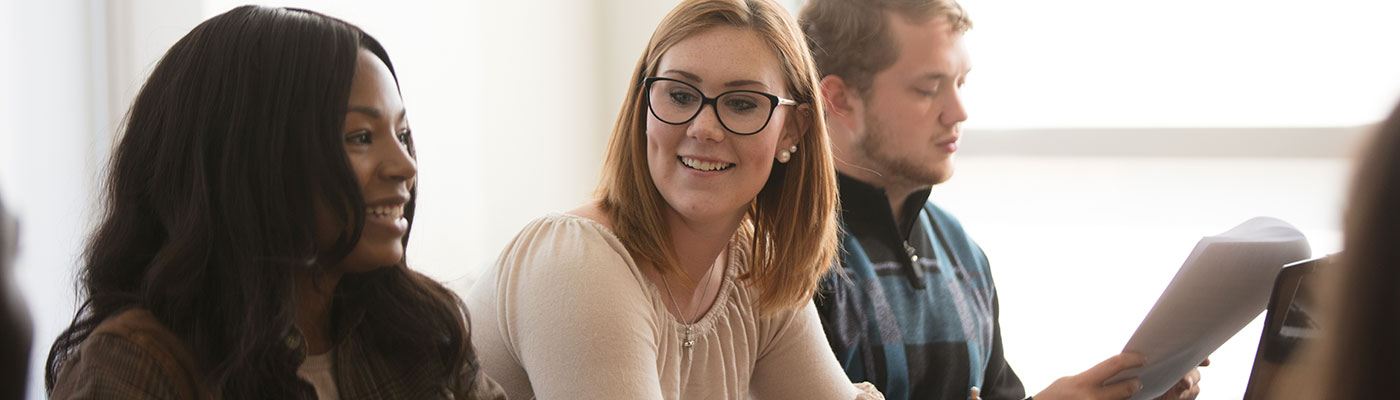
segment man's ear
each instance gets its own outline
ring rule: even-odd
[[[850,130],[854,130],[861,121],[860,116],[863,109],[863,100],[855,88],[850,86],[842,77],[833,74],[823,76],[820,82],[820,91],[823,97],[828,124],[833,123],[840,124]]]

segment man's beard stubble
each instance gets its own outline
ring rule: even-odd
[[[931,186],[944,182],[950,174],[941,174],[937,167],[937,162],[932,160],[925,160],[899,155],[887,150],[889,134],[871,112],[866,114],[865,121],[866,132],[857,141],[856,146],[873,165],[864,166],[884,176],[884,180],[888,183],[896,183],[915,186]]]

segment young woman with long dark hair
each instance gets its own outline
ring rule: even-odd
[[[132,105],[108,172],[104,215],[86,250],[79,278],[82,303],[71,326],[53,344],[46,370],[46,383],[54,398],[218,398],[241,399],[336,398],[503,398],[497,386],[478,371],[464,308],[452,291],[405,266],[404,256],[414,211],[416,167],[411,136],[392,64],[380,43],[353,25],[307,10],[242,6],[205,21],[176,43],[159,62]]]

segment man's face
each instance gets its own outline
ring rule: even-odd
[[[953,159],[961,137],[961,122],[967,118],[959,91],[970,69],[970,61],[960,33],[954,31],[950,22],[944,17],[934,17],[918,25],[891,12],[886,17],[898,51],[898,58],[891,66],[875,75],[870,86],[863,94],[863,132],[854,132],[852,149],[867,167],[882,175],[887,184],[906,186],[927,186],[945,182],[953,173]]]

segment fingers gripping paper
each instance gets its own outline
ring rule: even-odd
[[[1182,377],[1246,325],[1265,309],[1274,280],[1284,264],[1310,257],[1310,247],[1302,233],[1284,221],[1267,217],[1255,217],[1219,235],[1204,237],[1198,243],[1128,342],[1123,351],[1138,352],[1146,356],[1147,364],[1142,367],[1126,370],[1108,381],[1115,382],[1139,376],[1144,387],[1131,399],[1152,399],[1165,393]]]

